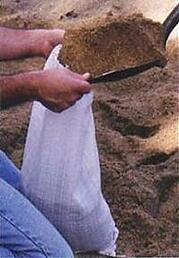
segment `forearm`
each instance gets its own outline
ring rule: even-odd
[[[36,83],[37,79],[37,77],[36,73],[31,72],[33,73],[27,73],[11,76],[0,76],[0,108],[3,109],[22,103],[26,101],[31,101],[37,99],[38,93],[38,88]]]
[[[0,60],[7,60],[30,56],[35,54],[35,44],[36,38],[37,36],[35,31],[27,30],[17,30],[5,28],[0,28]]]
[[[3,60],[9,60],[21,58],[26,57],[31,57],[36,56],[47,57],[50,52],[54,46],[62,42],[64,34],[64,30],[18,30],[0,27],[0,61]]]

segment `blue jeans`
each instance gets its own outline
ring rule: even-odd
[[[4,153],[0,151],[0,258],[68,258],[72,258],[73,254],[68,244],[50,223],[18,190],[20,183],[20,172],[7,157]]]

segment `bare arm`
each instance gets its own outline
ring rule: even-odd
[[[26,73],[13,76],[0,76],[0,98],[1,109],[4,109],[14,105],[22,103],[26,101],[38,100],[44,105],[51,110],[55,112],[60,112],[74,104],[78,100],[82,97],[82,95],[89,92],[91,88],[90,84],[85,80],[90,76],[87,74],[82,76],[72,72],[65,68],[63,69],[59,69]]]
[[[8,60],[26,57],[37,56],[47,57],[53,48],[58,44],[62,43],[63,38],[65,31],[56,29],[57,30],[18,30],[0,27],[0,61],[4,60]]]
[[[33,73],[26,73],[12,76],[0,76],[0,94],[1,100],[0,98],[1,109],[4,109],[8,107],[13,106],[17,104],[20,104],[26,101],[30,101],[37,98],[37,88],[35,84],[34,79]]]
[[[86,80],[89,76],[88,74],[83,76],[72,72],[66,68],[60,69],[27,73],[11,76],[0,76],[0,108],[4,109],[8,107],[28,101],[37,100],[39,101],[48,108],[55,112],[60,112],[72,105],[86,93],[90,91],[91,87]],[[62,43],[64,32],[63,30],[15,30],[0,27],[0,60],[7,60],[31,56],[38,56],[47,57],[56,44]]]

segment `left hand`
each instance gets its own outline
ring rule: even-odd
[[[64,35],[65,34],[65,30],[57,29],[52,29],[50,30],[36,30],[32,31],[34,35],[33,38],[33,44],[32,55],[35,56],[39,56],[47,58],[55,46],[59,44],[62,44]]]

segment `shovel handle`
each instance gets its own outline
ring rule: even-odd
[[[163,24],[164,28],[164,43],[166,44],[168,38],[170,34],[175,27],[179,22],[179,3],[172,11],[168,16],[164,22]]]

